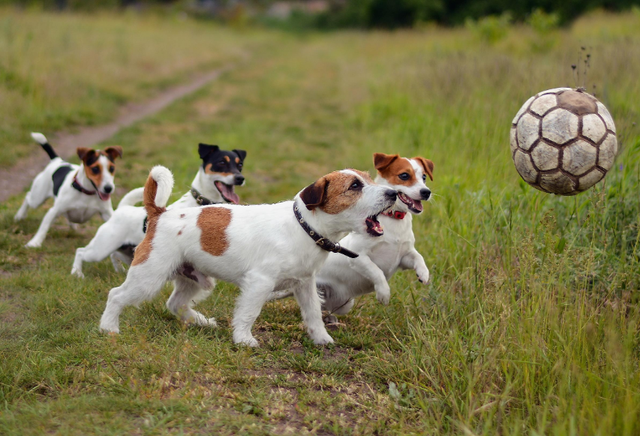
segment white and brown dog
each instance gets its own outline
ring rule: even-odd
[[[131,264],[135,248],[144,239],[147,215],[144,207],[136,207],[135,204],[143,201],[143,188],[138,188],[131,191],[122,199],[110,220],[101,225],[88,245],[77,249],[71,273],[80,277],[84,277],[82,270],[83,262],[98,262],[109,256],[116,271],[123,271],[122,263]],[[198,149],[202,163],[191,185],[191,189],[167,209],[190,207],[224,203],[238,204],[239,200],[238,196],[234,191],[234,186],[243,185],[246,180],[241,173],[246,155],[246,151],[237,149],[230,151],[222,150],[216,145],[211,145],[200,143]]]
[[[50,210],[46,213],[36,234],[25,246],[30,247],[40,247],[51,225],[58,216],[62,215],[66,217],[73,229],[76,223],[84,223],[97,213],[106,221],[111,217],[113,210],[110,197],[114,189],[115,159],[122,156],[122,148],[118,146],[108,147],[101,151],[83,147],[77,147],[77,154],[81,161],[81,165],[74,165],[64,161],[57,155],[42,133],[31,133],[32,138],[41,145],[51,159],[50,163],[35,177],[22,205],[16,214],[13,220],[18,221],[24,218],[29,208],[36,208],[49,198],[54,198],[54,203]]]
[[[375,291],[377,299],[384,304],[388,304],[390,297],[389,279],[399,269],[410,269],[415,271],[420,281],[426,284],[429,280],[429,271],[423,258],[414,247],[415,239],[412,229],[412,215],[420,214],[423,210],[422,200],[428,200],[432,193],[425,183],[427,176],[433,181],[433,161],[421,157],[403,158],[398,155],[375,153],[374,164],[378,174],[374,182],[398,191],[397,201],[393,208],[381,214],[380,220],[385,230],[384,235],[379,238],[369,238],[357,233],[350,234],[340,241],[341,246],[358,253],[360,257],[351,259],[331,254],[316,276],[316,281],[323,309],[337,315],[346,314],[353,306],[355,297]],[[286,291],[273,293],[273,299],[288,297],[292,293]]]
[[[245,206],[225,205],[166,210],[165,206],[172,190],[173,177],[165,167],[154,167],[145,185],[144,202],[148,217],[148,232],[138,248],[124,284],[110,291],[106,308],[99,323],[102,331],[119,333],[119,315],[125,307],[138,304],[155,296],[166,281],[173,279],[176,287],[167,303],[169,310],[184,321],[215,327],[215,320],[206,318],[192,308],[193,302],[201,299],[201,294],[208,286],[207,275],[236,284],[240,289],[232,323],[234,342],[254,346],[259,344],[250,331],[264,304],[274,291],[292,289],[297,300],[308,332],[315,344],[326,344],[334,341],[326,331],[321,315],[321,305],[316,288],[315,275],[331,251],[357,256],[332,242],[351,232],[380,236],[384,232],[376,216],[396,203],[396,190],[374,184],[369,175],[352,169],[329,173],[298,193],[294,200],[275,204]]]

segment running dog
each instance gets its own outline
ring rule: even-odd
[[[173,185],[173,175],[163,166],[153,168],[144,188],[144,202],[148,217],[148,229],[144,240],[138,247],[124,284],[111,290],[100,324],[101,331],[119,333],[119,315],[125,307],[139,304],[154,297],[168,280],[175,280],[175,288],[167,303],[169,310],[184,321],[215,327],[215,320],[192,310],[192,304],[209,285],[208,276],[236,284],[240,289],[232,323],[234,342],[254,347],[259,344],[250,331],[264,304],[274,291],[292,289],[297,300],[309,335],[316,345],[334,342],[326,331],[321,315],[321,303],[316,289],[315,276],[331,251],[354,257],[358,255],[332,242],[351,232],[381,237],[383,229],[377,218],[379,214],[395,204],[397,195],[395,190],[374,184],[368,174],[354,170],[342,170],[324,176],[298,193],[293,200],[274,204],[245,206],[225,205],[165,210]]]
[[[23,220],[29,208],[37,208],[49,198],[54,198],[54,203],[50,210],[46,213],[37,232],[25,247],[40,247],[51,225],[58,216],[64,215],[73,229],[77,223],[84,223],[97,213],[106,221],[114,214],[111,202],[111,194],[115,188],[114,179],[116,158],[122,157],[122,148],[118,146],[108,147],[101,151],[83,147],[77,147],[77,154],[81,161],[81,165],[74,165],[64,161],[56,153],[43,134],[39,133],[31,133],[32,138],[41,145],[51,160],[44,170],[35,177],[22,205],[14,217],[15,221]]]
[[[134,206],[143,200],[143,188],[138,188],[131,191],[122,199],[110,220],[102,225],[88,245],[77,249],[71,273],[80,277],[84,277],[82,270],[83,262],[98,262],[109,256],[116,271],[125,271],[121,263],[131,264],[135,247],[141,243],[144,238],[147,215],[144,208]],[[191,189],[167,209],[199,206],[223,203],[237,204],[239,200],[233,186],[244,185],[245,179],[241,173],[246,155],[246,151],[237,149],[230,151],[222,150],[216,145],[209,145],[200,143],[198,150],[202,163],[191,185]]]
[[[433,181],[434,163],[422,157],[403,158],[398,155],[374,153],[374,164],[378,174],[375,180],[377,184],[396,190],[398,194],[396,203],[393,208],[381,214],[380,220],[385,229],[384,235],[379,238],[368,238],[356,233],[350,234],[340,241],[341,246],[359,253],[359,258],[349,259],[331,254],[316,277],[316,281],[319,295],[323,301],[322,308],[332,314],[343,315],[349,312],[353,306],[355,297],[373,292],[381,303],[388,304],[390,299],[389,279],[399,269],[410,269],[415,271],[420,282],[426,284],[429,280],[429,271],[423,258],[414,247],[415,239],[412,229],[412,215],[417,215],[423,212],[422,201],[430,199],[431,191],[425,184],[427,176]],[[289,291],[273,293],[273,299],[283,298],[292,295]]]

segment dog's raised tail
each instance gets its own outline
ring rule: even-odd
[[[150,218],[154,217],[164,212],[173,188],[174,181],[172,173],[166,168],[162,166],[155,166],[150,173],[144,188],[144,203],[147,214]]]
[[[47,138],[41,133],[36,132],[32,132],[31,135],[34,140],[39,144],[40,144],[45,151],[52,160],[58,157],[57,153],[56,153],[52,147],[48,142]]]
[[[132,190],[125,195],[121,200],[118,205],[118,209],[123,206],[134,206],[138,203],[143,201],[144,195],[144,188],[140,187],[142,188],[137,188]]]

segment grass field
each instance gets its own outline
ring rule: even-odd
[[[36,230],[45,210],[33,211],[23,223],[12,223],[21,195],[0,205],[0,434],[253,434],[385,435],[389,434],[538,435],[636,435],[640,433],[640,232],[640,134],[638,106],[640,99],[640,14],[592,15],[542,37],[529,27],[510,27],[503,38],[490,44],[475,29],[423,29],[415,31],[286,35],[260,29],[245,33],[165,18],[23,14],[4,11],[4,31],[22,19],[21,33],[39,32],[47,21],[51,38],[31,38],[29,47],[48,63],[57,63],[76,94],[65,96],[70,112],[81,113],[91,86],[82,90],[83,63],[55,59],[76,57],[76,46],[48,50],[49,43],[64,39],[65,22],[74,21],[73,40],[93,37],[92,19],[105,34],[104,52],[117,51],[118,35],[142,35],[138,50],[153,56],[152,78],[136,70],[136,57],[106,57],[94,80],[119,98],[106,97],[110,104],[94,106],[88,118],[65,117],[53,103],[48,111],[59,120],[48,124],[32,111],[47,92],[45,70],[22,106],[1,105],[15,123],[2,118],[5,148],[34,149],[24,139],[35,121],[52,130],[110,118],[119,102],[144,96],[200,67],[232,59],[240,46],[246,55],[243,64],[203,90],[147,120],[122,131],[108,143],[121,144],[126,152],[118,170],[117,185],[129,189],[142,185],[152,164],[169,165],[176,177],[175,198],[187,190],[198,163],[196,148],[199,141],[247,150],[246,186],[236,190],[246,204],[287,200],[321,174],[347,166],[371,171],[373,151],[425,156],[435,162],[434,198],[414,221],[417,245],[432,273],[431,284],[422,286],[411,272],[398,273],[391,281],[392,304],[381,307],[372,294],[361,298],[333,336],[337,344],[319,349],[307,339],[295,301],[267,303],[253,330],[262,347],[254,350],[232,345],[230,323],[236,288],[223,282],[199,308],[220,322],[216,330],[183,326],[164,309],[169,286],[158,300],[124,311],[119,337],[102,336],[96,328],[110,289],[125,280],[107,261],[85,265],[85,281],[69,275],[75,248],[88,243],[100,221],[94,220],[76,234],[60,220],[37,251],[22,248]],[[583,45],[593,56],[586,84],[609,108],[617,124],[621,152],[606,181],[578,197],[562,198],[541,193],[521,182],[511,162],[508,141],[510,121],[523,102],[537,90],[576,84],[571,69]],[[184,68],[153,52],[161,46],[184,56]],[[204,60],[198,47],[203,39],[216,41],[216,53]],[[0,51],[25,63],[16,38]],[[9,79],[2,77],[0,89],[14,89]],[[128,80],[104,72],[119,69]]]

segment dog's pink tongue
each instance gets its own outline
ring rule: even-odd
[[[215,185],[225,200],[234,204],[239,204],[239,198],[237,194],[233,191],[233,187],[225,184],[221,182],[217,181]]]
[[[412,199],[413,203],[413,206],[416,210],[421,212],[423,210],[423,206],[421,201],[419,200],[414,200]]]
[[[100,190],[96,190],[97,194],[100,199],[100,200],[105,201],[109,200],[110,196],[110,194],[104,193],[103,194]]]

